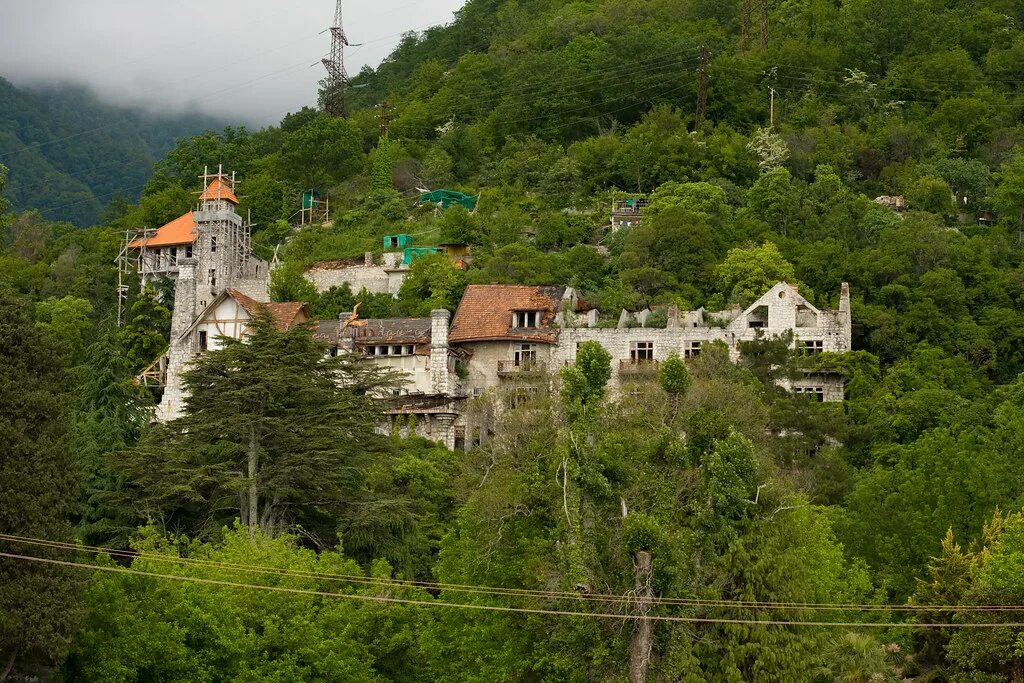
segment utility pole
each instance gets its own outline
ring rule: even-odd
[[[700,59],[697,76],[697,108],[695,118],[695,130],[700,128],[706,117],[708,76],[707,72],[708,58],[708,52],[706,46],[702,45],[700,49]]]
[[[386,137],[388,133],[390,121],[390,112],[388,100],[384,100],[378,105],[379,109],[380,133],[381,138]]]
[[[342,117],[347,118],[348,114],[345,92],[350,79],[344,65],[344,47],[348,46],[348,41],[343,28],[342,17],[342,0],[337,0],[334,23],[329,29],[332,36],[332,45],[330,57],[322,60],[328,74],[325,83],[324,106],[328,114],[335,117]]]
[[[774,128],[774,109],[775,91],[774,87],[769,87],[770,99],[770,128]]]
[[[752,13],[752,0],[742,0],[741,15],[741,32],[740,53],[747,53],[750,43],[750,29]]]
[[[649,551],[639,550],[636,554],[636,560],[634,565],[635,575],[635,586],[638,612],[637,622],[630,647],[629,683],[644,683],[647,679],[647,672],[651,657],[652,643],[652,620],[648,617],[653,597],[653,593],[651,585],[652,575],[652,557]]]
[[[760,0],[760,47],[762,51],[767,49],[768,41],[768,0]]]

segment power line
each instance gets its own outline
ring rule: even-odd
[[[79,552],[102,553],[126,559],[138,558],[182,565],[282,576],[307,578],[390,587],[400,587],[501,596],[612,602],[636,602],[630,595],[551,591],[394,579],[335,573],[288,569],[182,557],[156,553],[138,552],[11,535],[0,533],[0,541]],[[812,603],[777,601],[757,601],[687,598],[651,598],[654,605],[702,608],[718,608],[879,612],[1024,612],[1024,605],[887,605],[856,603]]]
[[[577,611],[433,601],[377,595],[350,594],[228,581],[216,579],[157,573],[116,566],[102,565],[93,565],[70,561],[0,552],[0,557],[83,569],[218,586],[360,601],[497,612],[539,614],[555,616],[584,617],[633,621],[637,616],[627,614]],[[1024,622],[988,623],[957,622],[951,623],[877,622],[839,622],[769,619],[753,619],[679,616],[675,615],[645,615],[645,619],[669,622],[763,626],[789,626],[851,628],[972,628],[1024,628]]]

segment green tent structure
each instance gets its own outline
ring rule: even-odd
[[[430,192],[425,192],[420,195],[420,203],[431,202],[437,204],[446,209],[455,204],[461,205],[468,210],[475,208],[478,197],[451,190],[440,189]]]

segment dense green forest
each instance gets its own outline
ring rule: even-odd
[[[349,119],[328,118],[313,103],[263,131],[229,129],[184,139],[157,162],[137,204],[119,200],[88,230],[5,207],[0,227],[0,552],[96,565],[96,571],[0,557],[0,665],[15,675],[84,680],[606,681],[627,679],[643,629],[650,626],[649,681],[1020,681],[1024,675],[1024,632],[1018,612],[990,608],[1024,604],[1024,9],[1006,0],[844,0],[753,3],[694,0],[470,0],[450,25],[407,36],[384,63],[353,78]],[[114,261],[121,229],[159,226],[193,205],[198,174],[210,163],[237,171],[242,209],[253,214],[256,250],[282,259],[271,280],[275,299],[307,301],[318,318],[335,317],[358,301],[363,316],[418,315],[456,306],[468,283],[573,284],[606,315],[666,303],[711,309],[749,301],[777,280],[791,281],[814,303],[833,308],[841,281],[852,286],[855,351],[815,361],[846,376],[847,401],[825,405],[779,391],[773,381],[790,366],[785,340],[765,339],[734,365],[713,348],[694,361],[664,363],[658,380],[619,397],[608,395],[609,357],[591,345],[540,394],[506,414],[490,442],[465,454],[373,430],[374,392],[394,382],[344,358],[326,358],[304,328],[280,332],[264,319],[249,342],[206,354],[187,379],[195,397],[185,418],[162,427],[147,424],[152,397],[130,380],[164,348],[170,312],[153,292],[134,293],[124,327],[114,324]],[[380,251],[382,235],[401,232],[423,245],[464,241],[474,249],[466,272],[440,257],[417,260],[397,299],[339,288],[318,294],[301,276],[309,263]],[[300,193],[311,187],[332,198],[330,223],[293,229]],[[441,187],[480,196],[475,212],[416,205],[419,190]],[[642,194],[650,200],[641,225],[608,231],[611,201]],[[241,475],[252,429],[266,445],[262,472]],[[905,197],[906,212],[871,201],[881,195]],[[259,498],[264,517],[242,504]],[[74,552],[76,542],[106,553]]]
[[[112,201],[137,201],[155,163],[180,140],[208,129],[222,129],[223,121],[203,114],[155,114],[136,109],[103,103],[86,88],[67,84],[18,88],[0,77],[0,161],[10,170],[6,196],[16,210],[38,209],[50,221],[66,220],[83,227],[99,223],[103,209]]]

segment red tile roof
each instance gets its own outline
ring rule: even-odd
[[[239,203],[229,183],[222,177],[218,176],[213,179],[208,186],[200,196],[200,202],[210,200],[214,200],[223,199],[231,202],[236,205]]]
[[[185,214],[156,230],[155,234],[135,240],[129,244],[129,248],[137,249],[144,246],[148,248],[166,246],[189,244],[193,243],[195,238],[194,231],[196,225],[193,214],[190,210]]]
[[[556,331],[551,327],[566,287],[550,286],[494,285],[469,285],[456,313],[449,335],[450,342],[460,342],[498,340],[518,340],[556,343]],[[526,310],[544,311],[538,328],[522,329],[512,328],[512,312]]]
[[[282,330],[287,330],[294,324],[304,322],[309,318],[306,304],[299,302],[265,303],[257,301],[230,287],[227,292],[249,315],[254,317],[261,309],[269,311],[273,318],[277,327]]]

